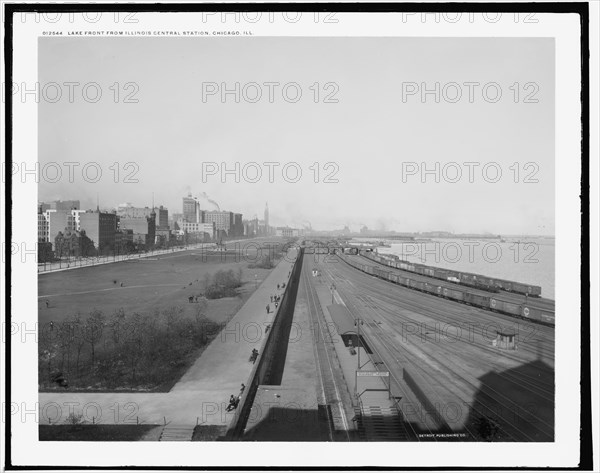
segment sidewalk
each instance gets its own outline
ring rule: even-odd
[[[254,347],[260,346],[263,340],[265,326],[275,314],[266,315],[267,302],[274,311],[274,305],[270,303],[270,296],[283,293],[283,289],[277,290],[277,284],[287,283],[293,263],[282,259],[217,337],[206,349],[169,393],[39,393],[40,424],[63,423],[69,414],[70,405],[74,407],[76,413],[83,413],[85,421],[110,424],[130,423],[159,424],[169,423],[180,426],[193,426],[197,424],[226,425],[231,421],[234,412],[225,412],[231,394],[238,396],[242,382],[246,383],[253,366],[248,360]]]
[[[318,376],[313,344],[313,329],[310,321],[308,305],[304,290],[304,280],[300,278],[299,285],[288,343],[283,373],[280,385],[259,385],[242,440],[261,441],[327,441],[327,426],[320,417],[317,398]]]

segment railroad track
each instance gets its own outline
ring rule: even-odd
[[[349,427],[340,390],[344,388],[336,378],[333,359],[336,355],[332,352],[331,335],[324,325],[322,309],[308,275],[307,268],[302,268],[302,277],[304,281],[304,288],[314,334],[314,328],[318,327],[318,332],[314,338],[314,348],[320,389],[318,402],[325,406],[328,418],[329,441],[341,440],[350,441]],[[338,362],[338,375],[342,372]]]
[[[422,304],[407,298],[403,300],[403,305],[410,310],[419,314],[419,320],[409,319],[410,323],[422,323],[424,317],[432,322],[454,323],[461,322],[466,326],[479,327],[482,331],[482,324],[489,326],[499,326],[501,322],[505,322],[507,327],[513,327],[517,323],[513,317],[506,315],[491,313],[480,308],[472,308],[473,313],[468,312],[461,316],[455,308],[463,306],[427,293],[421,293],[423,298],[427,298],[431,301],[437,301],[433,307],[429,307],[429,315],[422,314]],[[548,348],[543,345],[532,347],[532,343],[519,345],[519,350],[525,350],[531,353],[535,351],[536,355],[543,355],[545,359],[554,361],[554,348]],[[531,328],[534,333],[538,333],[542,336],[541,341],[554,336],[554,328],[536,323],[528,322],[522,327]],[[389,303],[394,310],[397,306],[397,300],[390,297],[388,292],[383,289],[375,289],[379,286],[375,284],[370,289],[379,298]],[[373,278],[400,290],[412,291],[396,284],[370,275],[364,275],[368,278]],[[474,313],[477,317],[477,320],[483,322],[473,325],[473,317]],[[532,342],[533,335],[522,340]],[[504,352],[507,358],[511,357],[510,353]],[[448,317],[448,313],[453,313],[452,319]],[[486,344],[482,346],[489,348]]]
[[[477,390],[478,379],[474,378],[471,374],[465,371],[462,366],[448,361],[447,357],[443,359],[433,356],[435,362],[448,368],[454,375],[448,379],[449,384],[456,389],[457,378],[468,390],[461,389],[463,396],[470,400],[469,391],[473,392]],[[553,385],[536,380],[537,385],[532,384],[533,380],[524,375],[512,376],[505,373],[505,376],[531,393],[547,400],[553,400]],[[357,288],[348,281],[349,291],[346,297],[353,297],[362,303],[364,311],[373,312],[377,318],[381,317],[388,322],[392,322],[389,317],[398,318],[397,311],[393,311],[389,308],[383,308],[375,304],[371,299],[367,299],[363,296],[356,296]],[[389,340],[389,334],[382,334],[376,335],[381,345],[394,357],[402,354],[406,359],[406,350],[399,350],[393,340]],[[486,395],[490,396],[501,406],[505,407],[507,412],[512,412],[512,401],[483,383],[482,389],[487,390]],[[543,427],[539,430],[546,435],[553,436],[553,426],[548,425],[544,420],[534,416],[534,420]],[[508,419],[502,418],[522,438],[533,439],[523,432]],[[332,274],[333,278],[337,280],[338,289],[344,291],[342,278],[337,278]],[[490,347],[480,343],[479,348],[490,351]],[[417,367],[422,360],[413,358],[412,362]],[[387,294],[377,294],[378,297],[387,298]],[[415,319],[407,319],[412,323]],[[456,397],[456,391],[451,393]],[[432,353],[427,355],[432,358]],[[419,308],[410,307],[414,310]],[[390,323],[391,328],[395,325]],[[375,320],[372,313],[371,318]],[[373,290],[369,285],[368,289]],[[474,405],[475,410],[479,409]],[[395,304],[399,303],[395,299]]]

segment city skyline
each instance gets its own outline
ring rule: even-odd
[[[206,194],[222,208],[234,209],[248,217],[262,214],[262,203],[269,200],[274,224],[322,229],[363,226],[378,230],[417,231],[443,229],[457,233],[478,233],[554,235],[554,42],[543,38],[287,38],[213,39],[106,38],[102,40],[45,38],[39,41],[39,82],[97,82],[108,99],[95,103],[80,101],[39,104],[39,165],[51,162],[98,162],[104,172],[101,182],[40,183],[39,200],[79,197],[84,205],[94,205],[97,193],[111,197],[111,206],[125,201],[148,206],[151,194],[167,208],[177,208],[181,194]],[[294,104],[281,99],[250,104],[244,97],[237,103],[231,96],[207,95],[207,84],[263,84],[271,81],[283,84],[298,83],[304,99]],[[472,82],[498,84],[504,97],[497,104],[482,99],[480,88],[473,102],[449,103],[451,88],[441,87],[442,98],[438,103],[430,96],[423,104],[419,93],[407,96],[402,84],[463,84]],[[127,82],[137,84],[136,103],[123,103],[124,89],[115,105],[109,87],[117,83],[121,90]],[[249,163],[258,163],[263,177],[257,183],[225,173],[238,166],[238,177]],[[294,163],[302,170],[302,178],[294,183],[282,177],[281,169]],[[481,169],[494,162],[503,174],[498,183],[482,176]],[[123,183],[126,163],[135,162],[137,183]],[[266,163],[278,163],[273,182],[268,182]],[[462,180],[451,182],[457,168],[445,169],[448,163],[459,163]],[[119,182],[113,182],[110,167],[116,162],[121,171]],[[426,172],[438,166],[438,181]],[[475,168],[474,183],[466,180],[470,170]],[[338,103],[324,103],[325,96],[334,96]],[[478,163],[471,169],[463,163]],[[533,95],[536,102],[524,102]],[[320,93],[316,104],[315,86]]]

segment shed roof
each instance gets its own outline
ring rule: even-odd
[[[341,335],[348,333],[357,333],[356,328],[354,325],[354,320],[352,316],[345,306],[338,304],[328,305],[327,308],[336,327],[338,333]]]

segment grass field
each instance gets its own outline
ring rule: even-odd
[[[237,272],[242,267],[244,284],[240,292],[241,298],[228,298],[209,301],[207,316],[216,322],[225,322],[237,311],[244,297],[254,291],[256,281],[258,285],[271,270],[247,268],[250,261],[256,257],[256,251],[250,248],[247,257],[235,263],[235,256],[231,253],[223,255],[208,252],[203,256],[200,250],[185,251],[162,256],[51,273],[43,273],[38,276],[38,322],[42,327],[51,322],[60,323],[78,312],[85,316],[95,308],[109,314],[118,309],[148,313],[181,305],[190,316],[195,312],[194,304],[188,304],[188,297],[203,293],[203,281],[206,274],[213,274],[222,269]]]
[[[63,390],[55,381],[57,373],[69,381],[69,389],[101,391],[125,390],[168,391],[198,357],[206,345],[231,318],[271,270],[247,267],[269,251],[258,251],[251,245],[241,258],[239,251],[225,252],[190,250],[160,256],[38,275],[38,321],[40,325],[40,390]],[[205,279],[220,270],[231,271],[237,276],[241,273],[241,287],[237,289],[237,296],[190,303],[189,298],[203,295],[206,287]],[[206,326],[201,324],[198,311],[201,307]],[[119,334],[115,339],[115,319],[125,324],[116,326]],[[76,314],[82,322],[73,323]],[[118,313],[125,315],[119,320]],[[78,329],[69,331],[68,326]]]

